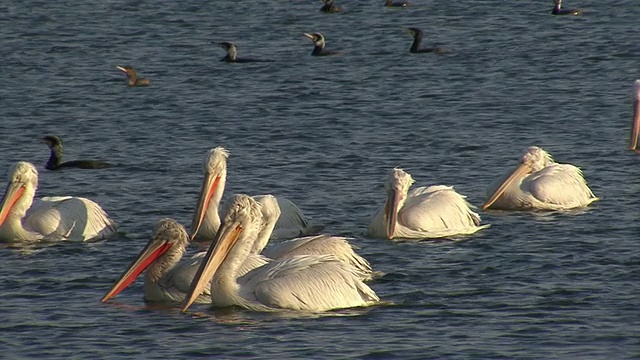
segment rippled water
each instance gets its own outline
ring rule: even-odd
[[[6,357],[89,358],[177,358],[196,357],[421,359],[426,358],[625,358],[639,355],[637,306],[640,298],[638,237],[639,157],[626,150],[631,118],[631,88],[638,75],[637,21],[640,11],[636,1],[574,0],[564,6],[584,9],[583,17],[550,17],[551,1],[515,2],[484,0],[469,2],[419,1],[408,9],[386,9],[377,1],[342,2],[346,13],[331,15],[319,13],[320,1],[154,1],[53,2],[33,1],[0,3],[2,76],[0,91],[0,173],[20,159],[36,163],[40,171],[39,195],[77,195],[95,199],[118,222],[123,235],[105,242],[0,249],[0,349]],[[155,221],[167,216],[188,225],[201,180],[201,160],[208,149],[223,145],[231,151],[227,192],[272,193],[288,196],[328,232],[352,236],[361,253],[385,276],[370,284],[388,305],[315,317],[292,314],[265,314],[194,307],[195,315],[181,315],[177,310],[144,307],[141,280],[106,305],[98,301],[148,240]],[[560,161],[579,165],[600,201],[585,211],[569,213],[483,213],[483,220],[493,226],[460,242],[391,242],[364,237],[369,217],[384,201],[383,180],[391,167],[404,167],[421,185],[450,184],[480,206],[488,183],[514,165],[525,147],[536,144],[546,149]],[[116,168],[92,171],[44,171],[48,150],[37,138],[53,133],[65,139],[66,159],[93,158],[118,163]],[[438,44],[453,50],[444,56],[408,54],[411,38],[402,28],[417,25],[426,31],[425,45]],[[211,42],[235,41],[241,55],[273,60],[270,64],[229,64],[218,62],[225,53]],[[324,32],[328,48],[344,51],[339,57],[311,58],[311,44],[302,32]],[[149,88],[129,88],[115,65],[131,65],[153,82]]]

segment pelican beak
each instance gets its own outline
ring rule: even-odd
[[[123,72],[128,74],[127,68],[126,70],[124,67],[120,66],[116,66],[116,68],[122,71],[123,71]]]
[[[314,35],[307,33],[303,33],[303,35],[307,37],[313,41],[315,41],[314,36]]]
[[[223,223],[220,227],[215,238],[203,259],[192,281],[181,311],[185,312],[210,283],[215,273],[226,258],[233,247],[239,238],[243,230],[242,225],[236,221],[228,225]]]
[[[387,220],[387,224],[386,228],[387,230],[387,238],[390,240],[394,238],[397,221],[398,206],[402,196],[399,190],[395,189],[389,193],[387,200],[385,204],[385,215]]]
[[[206,172],[201,189],[196,209],[192,220],[191,231],[192,231],[190,239],[193,240],[197,234],[201,226],[209,205],[211,198],[215,193],[220,181],[220,175],[210,173]]]
[[[497,189],[488,199],[482,207],[482,210],[486,210],[488,208],[499,199],[499,198],[506,190],[511,184],[515,180],[524,176],[531,173],[532,171],[531,167],[525,164],[521,163],[516,168],[504,181]]]
[[[636,99],[634,103],[634,117],[632,126],[631,137],[631,145],[629,149],[634,150],[638,149],[638,144],[640,133],[640,100]]]
[[[165,241],[159,241],[154,238],[153,237],[146,246],[128,268],[120,277],[105,296],[101,300],[101,302],[105,302],[115,296],[134,282],[137,277],[159,257],[165,253],[173,244]]]
[[[25,184],[17,182],[12,182],[8,184],[8,185],[3,198],[0,204],[0,226],[3,224],[15,204],[20,198],[23,194],[25,190]]]

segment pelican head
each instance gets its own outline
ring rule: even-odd
[[[196,274],[192,282],[184,304],[182,310],[184,313],[203,291],[213,277],[220,266],[227,258],[238,242],[246,245],[242,250],[246,253],[244,257],[238,260],[244,261],[250,250],[253,243],[253,239],[262,226],[262,220],[261,205],[250,196],[241,194],[242,195],[236,195],[228,202],[224,212],[223,221]]]
[[[173,219],[167,218],[159,220],[154,228],[152,238],[145,247],[127,269],[120,277],[105,296],[101,300],[102,303],[114,297],[123,290],[132,284],[138,276],[157,260],[163,256],[167,258],[163,270],[167,270],[171,264],[177,263],[181,258],[188,244],[188,236],[184,227]]]
[[[324,48],[325,46],[325,39],[322,33],[304,33],[304,37],[305,36],[312,40],[315,46],[317,47]]]
[[[263,218],[263,222],[277,222],[281,214],[281,210],[279,206],[278,202],[275,196],[269,194],[261,196],[259,202],[261,206],[261,210]]]
[[[488,199],[481,209],[485,210],[495,203],[510,185],[515,181],[535,172],[539,171],[548,166],[554,163],[554,161],[550,154],[544,150],[536,146],[532,146],[527,148],[518,165],[506,179]]]
[[[217,147],[209,151],[203,163],[204,177],[198,201],[191,225],[191,238],[194,239],[200,229],[212,201],[217,205],[221,199],[225,184],[226,178],[227,161],[229,154],[227,150],[222,147]],[[213,209],[216,213],[215,216],[217,219],[217,206]],[[214,224],[215,227],[220,224]]]
[[[262,220],[263,225],[255,241],[251,252],[254,254],[260,254],[269,242],[270,237],[281,214],[281,209],[275,196],[267,194],[255,198],[261,206]]]
[[[27,210],[31,205],[38,183],[38,173],[36,167],[32,164],[28,162],[24,162],[20,161],[13,165],[9,171],[8,176],[8,183],[7,188],[0,204],[0,227],[4,223],[7,218],[12,212],[17,214],[21,217],[25,215]]]
[[[630,150],[638,150],[638,144],[640,133],[640,80],[636,80],[634,84],[634,97],[635,95],[634,104],[634,116],[632,125],[631,138],[631,143]]]
[[[403,170],[395,167],[390,173],[385,185],[385,189],[387,193],[387,199],[385,203],[385,215],[387,222],[387,227],[386,225],[388,239],[392,239],[395,234],[395,230],[397,222],[397,213],[406,199],[409,188],[414,183],[414,179],[407,173]]]

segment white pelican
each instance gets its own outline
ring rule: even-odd
[[[580,169],[573,165],[555,163],[550,154],[538,147],[532,145],[525,152],[516,169],[500,178],[489,187],[489,197],[481,209],[528,210],[534,209],[543,210],[560,210],[584,207],[598,199],[588,186]]]
[[[638,150],[638,143],[640,135],[640,80],[636,80],[634,83],[634,93],[635,97],[634,106],[634,116],[632,125],[631,136],[631,141],[630,150]]]
[[[325,234],[296,238],[267,246],[271,232],[279,218],[281,213],[277,199],[271,195],[254,196],[254,199],[260,203],[263,223],[263,228],[259,233],[251,251],[252,254],[261,254],[270,259],[277,260],[281,260],[300,255],[334,255],[341,261],[355,267],[363,275],[363,279],[370,280],[372,276],[372,270],[368,261],[355,253],[347,238]]]
[[[402,169],[394,168],[391,172],[385,185],[387,196],[385,204],[372,219],[368,229],[368,234],[373,237],[392,239],[396,238],[417,239],[423,239],[447,237],[457,235],[465,235],[474,233],[481,229],[488,227],[488,225],[480,226],[480,216],[471,210],[468,202],[450,186],[439,185],[426,187],[419,187],[409,191],[409,187],[414,183],[414,179]]]
[[[116,230],[116,225],[96,203],[85,198],[64,196],[60,197],[44,197],[34,202],[34,197],[38,182],[38,172],[33,164],[26,162],[18,162],[9,171],[9,182],[0,206],[0,241],[12,242],[21,241],[44,240],[50,241],[57,240],[84,241],[102,239],[112,235]]]
[[[228,152],[223,147],[218,147],[209,151],[203,164],[204,172],[204,179],[192,223],[191,230],[192,239],[199,241],[209,240],[214,237],[220,225],[220,218],[218,212],[218,208],[223,194],[226,181]],[[322,228],[310,225],[298,207],[287,199],[279,197],[277,200],[282,213],[271,236],[274,239],[284,239],[316,233]]]
[[[180,262],[185,252],[189,242],[187,233],[183,226],[172,219],[168,218],[159,221],[154,228],[152,238],[127,269],[120,277],[101,301],[105,302],[119,293],[133,283],[140,274],[146,270],[144,283],[145,301],[157,302],[180,303],[184,301],[186,293],[200,264],[205,252],[196,253],[190,260]],[[196,302],[201,303],[210,303],[210,295],[207,288],[204,293],[197,297]]]
[[[186,311],[203,289],[210,285],[212,297],[212,306],[217,307],[239,306],[253,311],[268,311],[284,309],[320,312],[335,309],[375,305],[379,300],[374,291],[361,281],[356,269],[338,260],[333,255],[310,256],[299,256],[289,259],[270,262],[253,270],[239,278],[238,271],[251,251],[256,236],[262,225],[260,204],[247,195],[236,195],[227,205],[223,222],[203,261],[192,283],[182,310]]]

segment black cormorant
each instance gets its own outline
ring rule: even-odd
[[[266,60],[249,58],[237,58],[237,48],[235,44],[231,42],[221,42],[217,44],[227,51],[227,55],[221,59],[222,62],[237,63],[263,62],[270,62],[270,60]]]
[[[151,83],[149,79],[138,78],[136,70],[132,67],[128,66],[122,67],[124,66],[117,66],[117,68],[127,74],[128,80],[127,85],[130,86],[147,86]]]
[[[562,0],[555,0],[555,5],[551,12],[552,15],[581,15],[583,11],[576,9],[562,9]]]
[[[420,28],[410,27],[408,30],[414,38],[413,42],[410,48],[410,53],[445,53],[449,51],[441,47],[426,48],[422,48],[420,47],[422,40],[423,36],[423,32]]]
[[[334,13],[341,12],[342,10],[339,6],[335,5],[334,0],[323,0],[324,4],[320,9],[321,12],[330,13]]]
[[[385,0],[384,6],[389,7],[408,7],[410,4],[407,2],[401,1]]]
[[[56,170],[64,168],[98,169],[103,168],[112,167],[113,165],[105,162],[89,160],[77,160],[62,163],[63,153],[63,141],[58,137],[53,135],[49,135],[42,138],[43,142],[50,148],[50,157],[46,164],[45,168],[48,170]]]
[[[314,33],[310,34],[308,33],[304,33],[304,37],[305,36],[312,40],[314,44],[314,48],[311,55],[316,56],[325,56],[339,54],[339,52],[337,51],[325,50],[325,39],[322,33]]]

